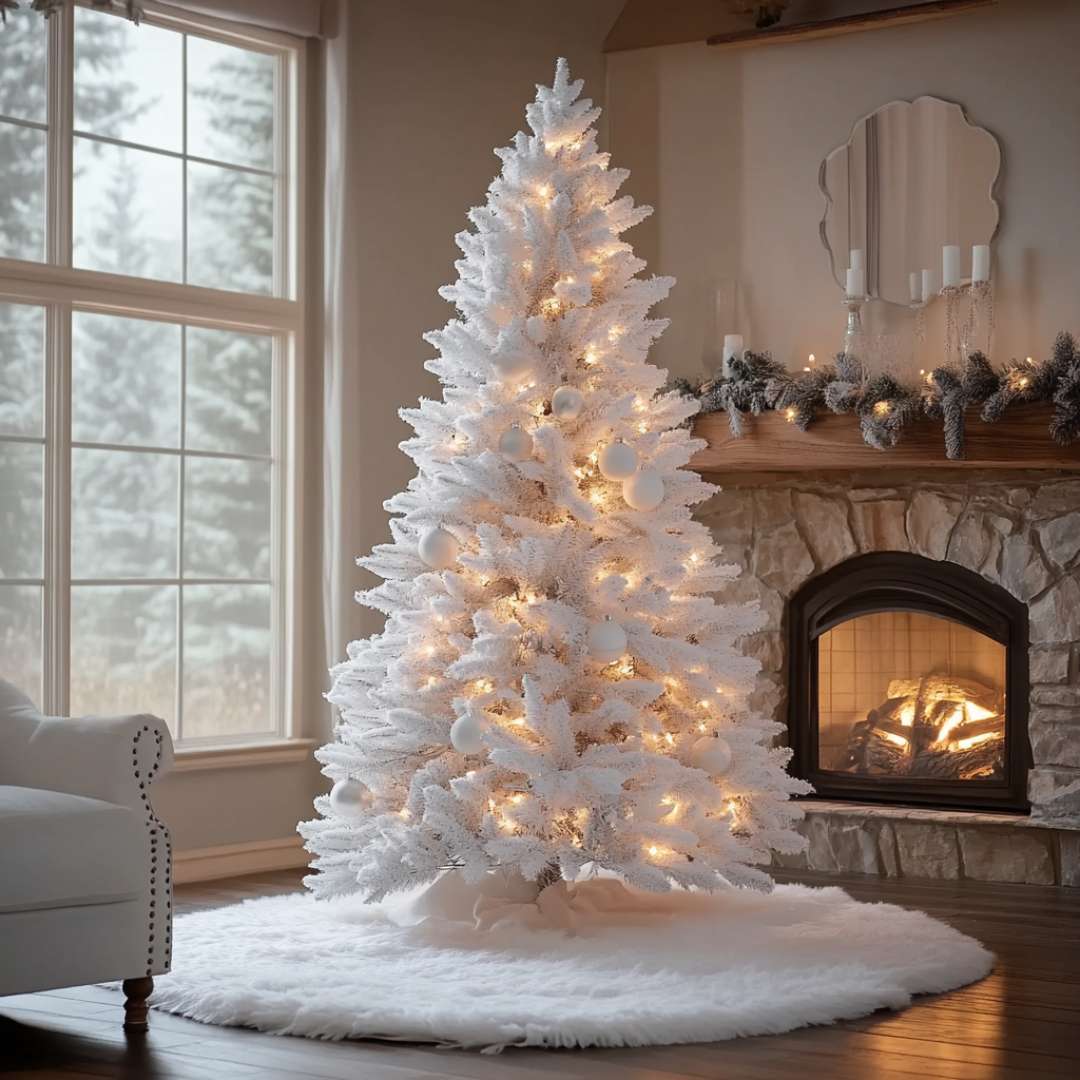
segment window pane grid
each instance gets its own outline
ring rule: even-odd
[[[75,449],[85,449],[127,451],[168,456],[181,456],[189,458],[212,459],[226,461],[248,461],[270,464],[274,461],[270,454],[256,454],[237,452],[199,450],[186,447],[168,447],[138,444],[118,444],[81,440],[73,440],[70,445]],[[31,442],[42,441],[33,437],[3,436],[0,439]]]
[[[72,357],[72,313],[99,311],[116,319],[139,318],[139,272],[118,260],[115,272],[129,279],[132,304],[91,308],[78,276],[63,284],[71,293],[66,299],[32,286],[7,291],[10,298],[48,312],[45,414],[41,435],[17,429],[0,435],[0,445],[38,447],[44,455],[44,574],[0,577],[0,646],[12,624],[6,597],[36,597],[39,673],[33,678],[53,712],[68,712],[69,680],[78,664],[68,647],[68,623],[97,609],[114,622],[129,618],[118,607],[112,616],[92,596],[108,606],[126,591],[136,590],[150,627],[160,625],[151,608],[174,610],[173,704],[176,737],[203,742],[259,737],[281,729],[284,594],[281,570],[285,470],[279,470],[284,407],[281,356],[291,354],[299,312],[270,319],[235,319],[236,330],[210,330],[233,323],[232,311],[193,313],[195,321],[186,325],[188,305],[147,309],[143,321],[176,325],[181,335],[176,443],[152,429],[148,440],[88,430],[72,431],[79,406],[78,344]],[[149,13],[144,25],[166,26],[180,44],[180,148],[97,130],[82,122],[74,80],[81,6],[40,24],[48,43],[46,120],[0,108],[0,122],[48,139],[40,188],[45,207],[37,262],[84,271],[75,260],[73,157],[76,146],[110,148],[177,162],[182,194],[175,209],[183,224],[177,285],[192,284],[283,298],[279,283],[292,287],[290,267],[293,177],[291,94],[282,92],[286,73],[294,80],[299,53],[285,37],[262,45],[246,32],[185,31],[179,18]],[[174,573],[162,575],[73,575],[70,517],[73,472],[87,453],[97,462],[134,460],[138,455],[175,461]],[[215,412],[215,384],[230,358],[213,356],[216,344],[202,345],[202,386],[192,384],[190,330],[267,342],[266,402],[244,398],[246,428],[230,427],[226,409]],[[205,211],[207,192],[228,208],[241,198],[273,225],[234,259],[216,256],[207,239],[226,230]],[[226,74],[231,63],[238,72],[260,71],[271,81],[262,151],[258,125],[246,131],[229,127],[244,101]],[[234,538],[231,515],[214,513],[237,491],[251,504],[239,506],[247,531]],[[138,632],[133,653],[116,664],[134,677],[145,673]],[[197,137],[190,116],[197,79],[203,80]],[[189,64],[195,42],[205,55],[200,76]],[[150,681],[138,708],[159,709]],[[257,348],[245,361],[261,374],[261,354]],[[241,691],[224,700],[235,674]],[[235,272],[246,260],[254,269]],[[201,393],[193,408],[192,389]]]
[[[44,132],[48,130],[48,122],[31,120],[0,113],[0,123],[38,130]]]
[[[197,164],[209,165],[226,170],[266,177],[273,179],[278,177],[279,173],[274,169],[229,162],[217,159],[161,148],[86,131],[75,128],[72,133],[77,138],[120,148],[133,150]],[[23,126],[45,130],[47,125],[27,121],[11,120],[0,116],[0,122],[8,122]]]

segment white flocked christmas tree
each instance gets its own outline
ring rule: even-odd
[[[334,788],[315,802],[320,817],[299,827],[315,860],[307,883],[319,897],[358,892],[370,899],[430,881],[449,866],[474,883],[495,867],[514,869],[540,885],[601,868],[647,890],[731,884],[767,887],[770,852],[802,849],[789,796],[804,786],[786,773],[787,751],[770,746],[777,726],[748,707],[758,663],[740,653],[739,640],[760,625],[755,607],[722,600],[735,571],[716,562],[719,550],[690,509],[716,490],[685,466],[698,446],[684,424],[698,406],[683,394],[662,392],[666,373],[646,361],[648,349],[667,323],[647,316],[673,285],[672,278],[639,278],[644,265],[620,235],[651,212],[616,194],[627,175],[597,150],[594,109],[560,59],[553,87],[540,87],[526,114],[531,133],[497,151],[503,166],[459,244],[458,281],[441,291],[460,315],[426,338],[440,354],[425,365],[443,382],[443,398],[401,412],[416,434],[401,446],[420,469],[406,491],[387,501],[393,539],[360,562],[384,581],[358,598],[387,616],[384,632],[351,644],[328,695],[340,715],[334,741],[316,753]]]

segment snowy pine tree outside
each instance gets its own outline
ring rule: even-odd
[[[769,745],[779,727],[747,706],[759,664],[739,652],[738,640],[760,625],[755,607],[721,600],[736,571],[715,561],[720,551],[690,509],[717,490],[685,467],[700,443],[683,425],[698,404],[663,389],[667,373],[647,363],[647,351],[666,323],[647,316],[674,281],[638,276],[645,266],[620,235],[651,212],[615,195],[627,176],[597,150],[594,123],[599,115],[560,59],[553,87],[540,87],[526,114],[531,131],[497,152],[503,168],[457,241],[459,279],[441,291],[461,316],[425,338],[440,354],[425,364],[444,384],[443,399],[401,411],[416,433],[401,446],[420,469],[406,491],[387,501],[393,539],[359,562],[384,580],[357,598],[388,616],[383,633],[352,643],[327,695],[340,714],[334,740],[316,753],[335,788],[315,801],[320,817],[299,827],[314,858],[307,884],[321,898],[358,891],[370,899],[429,881],[450,866],[474,883],[498,866],[542,883],[577,877],[590,866],[616,872],[629,884],[660,892],[674,886],[768,885],[771,851],[801,851],[790,795],[807,788],[786,773],[787,750]]]

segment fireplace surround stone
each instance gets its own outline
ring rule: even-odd
[[[979,470],[961,467],[931,472],[794,472],[709,474],[724,489],[700,507],[697,515],[743,572],[733,587],[735,596],[760,602],[765,628],[745,641],[746,650],[760,660],[763,669],[753,704],[787,722],[788,661],[786,643],[788,600],[806,581],[855,556],[877,552],[906,552],[972,569],[1028,605],[1030,686],[1028,730],[1032,754],[1028,783],[1030,815],[927,809],[805,799],[808,851],[783,865],[888,876],[952,878],[1080,885],[1080,477],[1064,472]]]

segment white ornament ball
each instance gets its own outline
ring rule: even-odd
[[[445,569],[453,565],[457,558],[459,549],[458,541],[451,533],[439,526],[433,526],[421,533],[418,544],[418,552],[421,559],[426,565],[434,569]]]
[[[614,662],[625,653],[627,645],[627,635],[618,623],[607,617],[604,621],[593,623],[588,630],[587,639],[587,646],[590,656],[604,664]]]
[[[659,473],[650,469],[643,469],[624,481],[622,489],[623,498],[631,508],[641,511],[655,510],[663,500],[665,492],[664,482]]]
[[[454,721],[450,729],[450,738],[453,748],[463,755],[473,755],[481,752],[484,748],[483,736],[484,730],[481,721],[471,713],[459,717]]]
[[[348,819],[354,819],[363,816],[370,805],[372,796],[369,788],[360,781],[352,778],[344,778],[335,783],[330,792],[329,799],[331,808],[335,815]]]
[[[532,370],[531,358],[523,352],[512,349],[494,353],[491,358],[492,366],[499,377],[508,380],[522,377]]]
[[[696,740],[692,746],[690,754],[692,764],[714,776],[724,775],[732,763],[732,752],[728,743],[721,737],[706,735]]]
[[[621,440],[607,444],[601,451],[598,458],[598,466],[601,473],[606,479],[616,481],[626,480],[636,473],[638,465],[638,455],[636,449]]]
[[[577,419],[583,410],[585,401],[584,396],[579,389],[568,386],[561,386],[553,393],[551,401],[551,412],[559,421],[571,421]]]
[[[531,435],[518,424],[514,424],[500,435],[498,447],[501,454],[509,460],[518,462],[526,460],[531,457],[533,449],[533,440]]]

